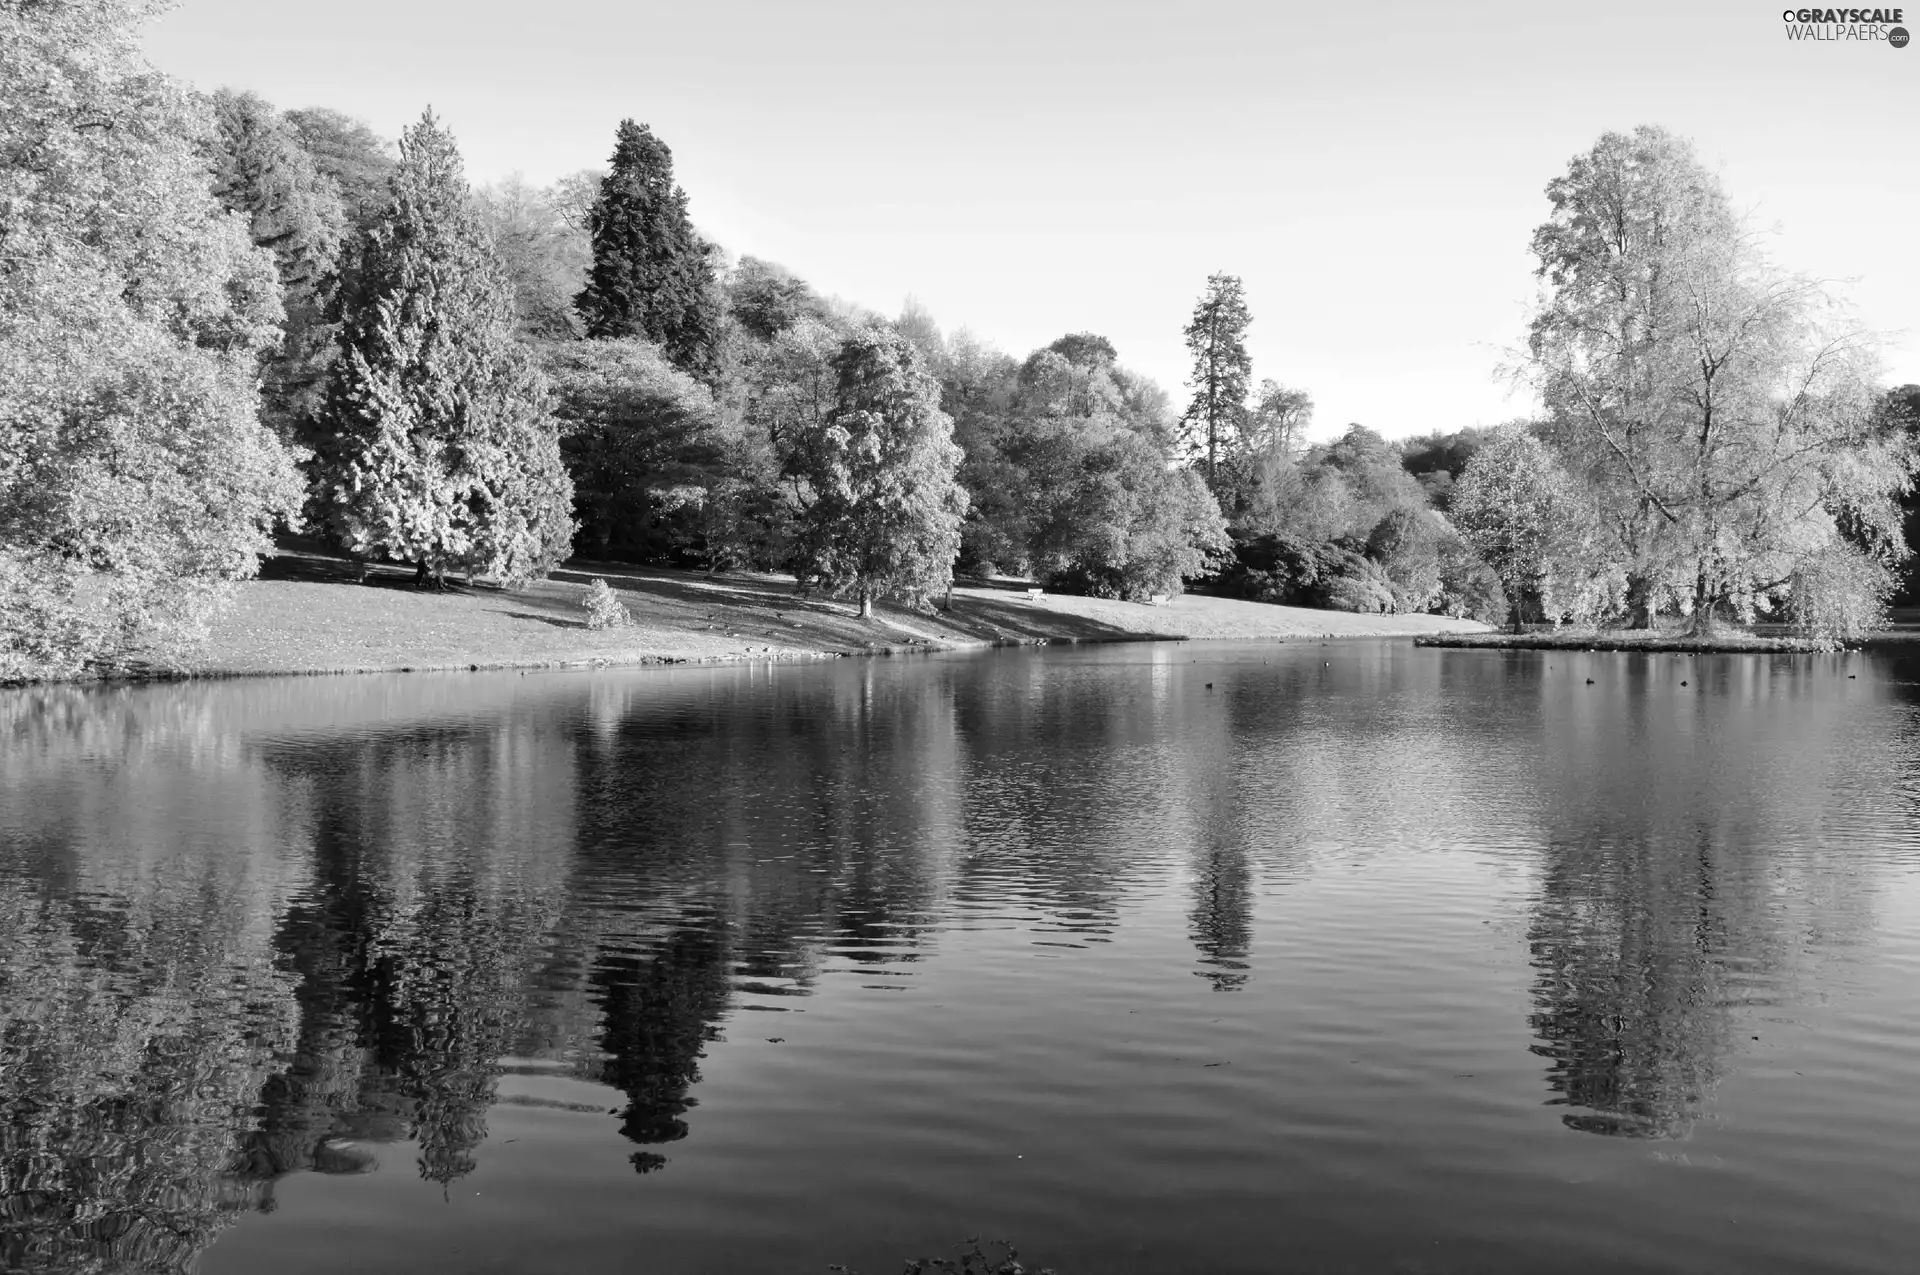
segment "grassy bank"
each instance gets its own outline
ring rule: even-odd
[[[1772,637],[1729,632],[1702,639],[1682,632],[1605,632],[1583,631],[1512,634],[1485,632],[1469,634],[1457,633],[1423,635],[1415,639],[1418,645],[1468,648],[1711,653],[1811,653],[1825,649],[1811,639],[1796,637]]]
[[[212,640],[180,670],[199,676],[832,658],[847,655],[948,649],[992,644],[1170,639],[1295,639],[1483,631],[1482,624],[1436,616],[1366,616],[1187,595],[1161,606],[1052,595],[1030,600],[1022,587],[957,587],[951,610],[930,615],[883,605],[866,621],[846,601],[795,597],[791,578],[745,574],[717,575],[574,562],[524,591],[509,593],[483,588],[424,591],[412,587],[410,573],[383,570],[359,584],[346,563],[316,555],[289,552],[267,562],[260,579],[240,586],[238,603],[216,626]],[[629,627],[588,630],[581,601],[588,581],[606,578],[635,620]]]

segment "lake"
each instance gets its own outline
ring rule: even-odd
[[[1123,1272],[1910,1272],[1920,1230],[1920,661],[1884,655],[1694,657],[1444,650],[1355,641],[1078,647],[791,666],[307,678],[0,692],[0,1270],[250,1272],[822,1272],[830,1262],[881,1275],[981,1234],[1065,1275]]]

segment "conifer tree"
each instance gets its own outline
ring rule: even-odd
[[[594,258],[587,285],[576,301],[590,339],[643,337],[661,347],[676,366],[698,377],[713,373],[722,312],[709,247],[698,235],[689,220],[686,193],[673,182],[671,149],[645,126],[630,119],[621,122],[610,167],[588,219]]]
[[[952,440],[952,419],[939,409],[940,388],[913,341],[895,332],[873,327],[846,340],[835,362],[838,379],[836,407],[822,423],[803,432],[790,462],[812,491],[803,533],[801,577],[818,579],[835,593],[853,593],[859,598],[862,616],[870,615],[875,598],[892,595],[920,602],[950,583],[968,497],[955,481],[962,455]]]
[[[1245,412],[1251,374],[1251,361],[1245,346],[1245,332],[1251,321],[1240,278],[1219,273],[1210,277],[1184,334],[1194,364],[1189,383],[1195,393],[1184,417],[1195,449],[1204,455],[1208,483],[1217,490],[1217,465],[1220,449],[1231,442]]]
[[[340,349],[328,390],[329,456],[327,487],[336,531],[352,552],[415,563],[421,583],[438,582],[451,570],[494,576],[510,584],[543,575],[564,555],[572,534],[571,485],[563,467],[546,382],[514,336],[512,297],[478,218],[454,141],[429,112],[404,135],[386,212],[360,239],[339,295]]]

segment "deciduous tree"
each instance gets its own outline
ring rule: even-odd
[[[807,317],[825,318],[826,307],[805,282],[778,264],[747,256],[741,259],[728,278],[726,288],[728,311],[733,320],[752,338],[762,342],[771,342],[782,331]]]
[[[135,0],[0,2],[0,680],[65,673],[155,656],[203,630],[230,582],[253,574],[275,519],[297,511],[300,485],[289,454],[259,419],[258,358],[275,339],[282,314],[273,259],[210,194],[204,155],[212,125],[204,104],[143,62],[135,45],[136,30],[159,6]]]
[[[672,546],[658,524],[667,511],[699,505],[725,464],[716,429],[714,397],[704,386],[671,364],[658,348],[637,337],[619,340],[562,342],[546,347],[543,365],[554,387],[555,410],[563,425],[562,448],[574,481],[584,540],[602,558],[616,550],[643,559],[659,556]]]
[[[315,441],[307,434],[319,406],[320,391],[333,343],[324,312],[346,226],[346,213],[337,183],[320,172],[292,126],[260,96],[222,88],[210,99],[215,127],[209,144],[214,193],[223,205],[245,218],[253,243],[272,252],[281,284],[284,310],[283,339],[264,361],[262,392],[264,417],[285,439],[310,448]]]
[[[1689,614],[1697,631],[1728,610],[1743,617],[1784,597],[1794,578],[1840,550],[1841,523],[1872,529],[1861,549],[1876,570],[1848,571],[1849,578],[1887,582],[1890,566],[1906,556],[1895,499],[1912,484],[1912,442],[1875,427],[1870,340],[1846,322],[1817,283],[1773,269],[1733,213],[1719,183],[1684,141],[1656,127],[1625,134],[1609,133],[1547,188],[1553,215],[1535,232],[1533,248],[1548,290],[1530,331],[1529,368],[1550,414],[1551,437],[1594,492],[1628,580],[1629,622],[1645,626],[1661,608]]]
[[[920,602],[949,585],[968,497],[954,480],[962,457],[951,439],[951,420],[939,409],[939,387],[916,346],[903,335],[881,328],[869,328],[847,339],[836,359],[836,405],[823,424],[806,430],[796,443],[792,465],[808,489],[800,567],[803,580],[816,579],[834,592],[857,595],[863,616],[870,615],[875,598],[897,596]]]
[[[1169,465],[1165,452],[1148,437],[1123,427],[1109,427],[1063,439],[1063,462],[1054,471],[1061,484],[1043,506],[1044,512],[1033,534],[1033,557],[1040,574],[1055,586],[1096,596],[1143,600],[1154,594],[1178,594],[1188,578],[1205,575],[1231,544],[1217,504],[1198,473]]]
[[[1593,591],[1580,586],[1593,575],[1591,520],[1574,482],[1541,441],[1516,425],[1495,432],[1478,450],[1453,488],[1450,509],[1451,521],[1497,577],[1506,597],[1516,631],[1523,623],[1590,618]]]
[[[572,223],[565,204],[569,196],[560,186],[538,189],[517,174],[475,192],[478,209],[512,293],[518,329],[523,338],[561,341],[582,335],[582,323],[573,305],[591,261],[591,246],[585,228]]]
[[[387,201],[387,184],[396,165],[392,144],[375,133],[365,122],[326,107],[310,107],[284,111],[284,118],[319,172],[337,186],[352,230],[366,230],[383,214]]]
[[[1313,401],[1307,392],[1264,379],[1241,428],[1235,432],[1215,491],[1231,524],[1249,529],[1271,529],[1284,521],[1284,506],[1298,492],[1297,466],[1313,416]]]

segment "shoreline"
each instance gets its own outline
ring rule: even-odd
[[[403,665],[233,668],[193,666],[64,679],[54,681],[108,684],[287,677],[316,678],[375,674],[585,670],[598,669],[721,667],[749,664],[814,664],[849,658],[895,658],[1050,645],[1090,645],[1194,640],[1177,635],[1143,633],[1123,636],[1014,639],[959,643],[895,644],[843,651],[789,651],[692,656],[647,654],[631,657],[430,663]],[[0,684],[1,688],[51,683]]]
[[[237,585],[234,604],[215,621],[202,647],[180,660],[59,681],[103,683],[402,672],[455,672],[813,662],[857,656],[899,656],[1023,646],[1206,640],[1274,641],[1394,638],[1486,632],[1484,624],[1437,615],[1361,615],[1186,594],[1160,605],[1047,593],[1032,598],[1024,581],[971,581],[953,588],[951,609],[922,612],[883,603],[864,621],[851,602],[796,594],[792,577],[751,573],[716,574],[575,560],[517,593],[481,586],[418,590],[402,568],[374,568],[363,583],[353,563],[293,548],[268,558],[258,579]],[[583,599],[592,579],[605,578],[632,617],[630,626],[588,630]]]
[[[1448,649],[1580,651],[1584,652],[1708,654],[1827,654],[1836,650],[1809,638],[1731,633],[1704,639],[1678,633],[1548,633],[1528,634],[1424,635],[1415,639],[1415,645]]]

